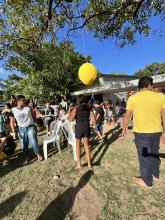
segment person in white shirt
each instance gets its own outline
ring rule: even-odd
[[[29,162],[29,151],[28,147],[29,143],[31,144],[34,152],[38,159],[38,161],[42,161],[44,159],[43,158],[40,153],[37,137],[37,130],[35,124],[35,122],[38,126],[38,123],[35,117],[35,116],[31,110],[31,108],[27,106],[26,105],[25,97],[23,95],[19,95],[17,98],[17,106],[11,109],[14,117],[11,118],[11,125],[13,133],[13,136],[16,137],[15,124],[15,119],[16,119],[18,126],[18,134],[20,141],[21,147],[22,147],[25,158],[24,166],[25,164],[26,166]]]
[[[67,103],[63,98],[60,103],[60,105],[63,109],[64,107],[67,112],[68,109],[68,104]]]
[[[50,106],[54,111],[54,116],[55,120],[59,118],[59,106],[56,102],[52,102],[51,106]]]

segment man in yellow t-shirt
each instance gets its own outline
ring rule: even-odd
[[[160,94],[153,91],[153,79],[150,77],[144,77],[139,80],[139,87],[140,91],[137,93],[131,96],[128,100],[126,109],[126,113],[124,117],[123,122],[122,136],[124,137],[126,132],[127,127],[130,119],[133,115],[133,129],[135,136],[135,142],[137,150],[139,160],[141,176],[140,178],[134,177],[133,180],[138,184],[143,186],[152,187],[152,182],[159,179],[159,168],[160,164],[159,153],[159,149],[161,134],[163,139],[165,138],[165,96]]]

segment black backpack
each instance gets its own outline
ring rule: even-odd
[[[3,151],[5,152],[7,156],[11,156],[14,152],[16,148],[17,145],[15,141],[14,141],[12,136],[8,136],[7,138],[7,142],[4,147]]]

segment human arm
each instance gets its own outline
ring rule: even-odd
[[[50,113],[48,114],[43,118],[53,117],[54,115]]]
[[[122,137],[124,137],[126,133],[129,122],[132,116],[132,110],[126,110],[126,112],[123,119],[122,135]]]
[[[94,128],[96,127],[96,118],[93,112],[94,111],[90,111],[90,119],[92,123]]]
[[[13,139],[16,139],[16,135],[15,124],[15,118],[14,117],[10,117],[10,125],[13,135]]]
[[[45,119],[45,115],[42,113],[44,112],[38,111],[38,117],[39,117],[44,120]]]
[[[34,121],[38,128],[40,128],[40,124],[39,124],[35,113],[31,108],[31,114]]]
[[[69,121],[73,122],[76,118],[77,108],[78,107],[71,107],[68,111],[68,115]]]
[[[102,113],[100,108],[95,108],[95,113],[94,114],[96,119],[96,123],[98,121],[101,116],[101,112]]]
[[[48,115],[46,116],[50,117],[53,117],[54,115],[54,109],[51,107]]]
[[[6,137],[2,138],[1,137],[0,149],[2,152],[4,145],[5,147],[5,145],[7,141]]]
[[[126,133],[129,122],[133,114],[133,108],[134,104],[133,106],[133,100],[131,96],[128,100],[126,110],[126,112],[123,119],[122,135],[122,137],[124,137]]]
[[[100,114],[99,112],[96,116],[96,122],[99,118],[100,116]]]

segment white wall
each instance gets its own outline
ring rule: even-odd
[[[91,86],[84,86],[84,88],[75,92],[71,93],[74,95],[87,94],[93,94],[91,93],[98,94],[104,93],[106,94],[111,92],[112,93],[116,93],[125,92],[131,90],[132,90],[138,86],[138,79],[133,80],[128,78],[128,79],[124,77],[125,78],[118,76],[120,77],[104,77],[106,78],[100,77],[100,80],[99,78],[100,83],[95,83]],[[156,86],[164,86],[165,84],[165,74],[163,74],[161,75],[153,76],[154,84]]]

